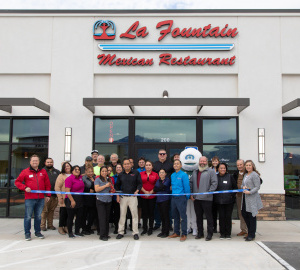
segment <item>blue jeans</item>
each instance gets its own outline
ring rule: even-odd
[[[33,212],[34,214],[34,227],[35,233],[40,233],[41,229],[40,224],[41,226],[41,214],[43,210],[44,206],[44,198],[42,199],[26,199],[25,202],[25,208],[24,227],[25,235],[28,234],[30,234],[31,226],[31,219]]]
[[[187,200],[186,196],[174,196],[172,199],[171,206],[172,204],[172,213],[174,220],[174,233],[177,233],[175,234],[180,235],[180,222],[181,220],[181,225],[182,235],[187,235],[187,213],[186,215],[187,207]]]

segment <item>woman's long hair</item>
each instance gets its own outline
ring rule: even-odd
[[[101,174],[101,172],[104,168],[107,169],[107,166],[102,166],[100,169],[100,173],[99,177],[102,182],[106,182],[106,181],[111,183],[111,180],[109,176],[106,177],[106,180]]]
[[[254,163],[252,160],[247,160],[245,163],[245,172],[249,173],[248,172],[246,169],[246,165],[247,163],[251,163],[253,168],[253,172],[254,171],[259,175],[261,174],[258,172]]]

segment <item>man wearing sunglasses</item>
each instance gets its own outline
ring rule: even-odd
[[[158,154],[158,158],[159,160],[154,163],[154,166],[153,171],[156,171],[154,172],[159,173],[160,170],[163,169],[166,171],[167,175],[167,176],[170,180],[171,175],[174,171],[173,165],[171,161],[167,160],[167,155],[166,150],[162,149],[160,149]]]
[[[167,174],[166,178],[172,179],[171,178],[171,174],[176,170],[174,170],[172,162],[167,159],[167,154],[165,149],[160,149],[158,154],[158,158],[159,160],[155,162],[153,167],[153,171],[157,173],[162,169],[164,169]],[[161,219],[156,205],[155,210],[155,225],[153,229],[153,230],[157,230],[161,225]],[[170,216],[170,228],[172,231],[172,220]]]

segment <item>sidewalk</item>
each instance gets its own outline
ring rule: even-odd
[[[245,242],[243,238],[235,236],[239,231],[239,220],[234,220],[232,235],[232,240],[219,240],[219,234],[215,234],[212,241],[197,240],[190,234],[185,242],[181,243],[178,239],[161,239],[155,236],[159,233],[157,232],[150,236],[141,236],[139,241],[134,241],[130,231],[122,240],[116,240],[115,235],[111,234],[112,238],[107,242],[99,241],[97,234],[73,239],[58,234],[57,230],[43,232],[46,238],[42,240],[33,237],[30,242],[24,241],[23,219],[1,219],[0,226],[0,269],[30,269],[34,268],[53,269],[114,269],[118,270],[129,269],[155,270],[162,269],[245,269],[286,269],[255,242]],[[286,249],[290,241],[292,247],[300,247],[300,221],[258,221],[257,229],[256,242],[276,242],[277,253],[282,243],[282,249]],[[58,225],[55,219],[54,226]]]

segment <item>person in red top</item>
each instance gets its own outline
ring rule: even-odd
[[[146,234],[151,235],[153,231],[154,215],[155,205],[156,201],[156,197],[154,196],[149,196],[154,193],[154,187],[159,177],[157,173],[152,171],[153,169],[153,165],[151,161],[146,161],[145,166],[146,170],[140,173],[143,185],[141,190],[141,194],[145,194],[147,196],[141,196],[142,209],[143,229],[142,233],[140,234],[142,235]],[[149,222],[149,231],[148,228],[148,220]]]
[[[44,190],[49,191],[51,190],[51,186],[49,178],[45,169],[39,169],[40,158],[36,155],[32,155],[30,158],[30,164],[29,168],[23,170],[16,180],[15,179],[15,184],[18,189],[25,192],[25,211],[24,222],[25,240],[30,241],[31,239],[31,231],[30,233],[31,225],[31,217],[34,212],[34,224],[35,236],[41,239],[45,237],[41,233],[41,214],[44,207],[44,203],[49,201],[51,194],[47,194],[45,199],[45,194],[37,193],[31,193],[31,190]]]

